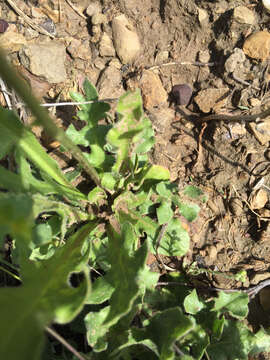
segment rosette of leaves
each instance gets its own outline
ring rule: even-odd
[[[84,83],[84,95],[72,94],[73,100],[94,102],[82,106],[78,114],[78,121],[83,122],[80,130],[71,124],[65,133],[57,128],[17,79],[12,80],[11,71],[0,53],[0,73],[9,86],[17,90],[18,94],[27,104],[42,126],[68,149],[78,162],[75,176],[83,170],[92,178],[93,184],[86,195],[73,186],[70,178],[63,174],[57,163],[47,154],[29,128],[23,125],[15,114],[5,109],[0,109],[0,157],[2,161],[0,169],[0,238],[3,244],[7,235],[12,239],[11,259],[21,282],[20,286],[0,289],[2,340],[0,346],[0,358],[13,360],[49,358],[50,350],[45,345],[44,330],[53,323],[70,324],[70,329],[82,328],[82,321],[86,328],[85,335],[90,346],[87,359],[192,359],[201,359],[206,352],[212,358],[247,359],[247,354],[262,351],[268,347],[269,337],[262,329],[255,336],[242,324],[226,318],[226,314],[241,320],[247,316],[247,297],[242,294],[228,297],[221,295],[211,303],[205,301],[185,285],[167,288],[157,287],[160,274],[151,271],[146,264],[149,253],[158,253],[168,256],[183,256],[189,248],[189,236],[182,224],[183,217],[190,222],[195,220],[199,213],[199,204],[205,201],[203,193],[197,187],[189,186],[180,192],[170,181],[169,171],[162,166],[151,164],[147,154],[154,144],[154,133],[149,119],[144,115],[140,91],[128,92],[119,99],[115,121],[111,121],[108,113],[110,105],[98,100],[97,90],[87,79]],[[11,156],[16,166],[8,169],[3,165],[7,155]],[[89,268],[96,270],[100,275],[90,284]],[[225,357],[228,342],[233,350],[231,357]],[[157,240],[164,225],[167,229],[158,245]],[[72,284],[71,278],[78,273],[78,285]],[[230,337],[230,333],[234,334],[239,346]],[[168,282],[179,279],[169,277]],[[53,354],[51,358],[63,358]],[[90,204],[90,212],[85,209]]]

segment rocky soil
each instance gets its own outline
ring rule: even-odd
[[[259,119],[249,123],[242,116],[246,114],[258,114],[269,107],[270,15],[259,0],[218,0],[214,1],[192,0],[107,0],[15,1],[2,0],[0,4],[0,43],[41,102],[55,102],[70,101],[69,91],[80,91],[85,76],[97,87],[101,99],[111,99],[113,111],[116,99],[128,89],[141,88],[145,110],[152,122],[156,133],[156,146],[152,155],[153,161],[170,169],[172,178],[181,188],[188,184],[196,184],[204,190],[209,199],[196,223],[188,225],[191,236],[191,248],[184,261],[187,266],[196,263],[201,268],[208,270],[208,275],[215,286],[230,288],[242,285],[229,276],[245,269],[248,276],[244,285],[248,287],[270,277],[270,205],[269,201],[270,179],[270,118]],[[70,123],[76,110],[63,107],[52,111],[58,123],[64,127]],[[62,168],[69,167],[69,159],[58,157],[58,145],[40,137]],[[32,121],[20,107],[22,121]],[[209,114],[223,115],[211,120],[204,121]],[[0,95],[0,104],[7,106],[3,91]],[[239,116],[239,121],[230,121],[228,116]],[[262,325],[268,324],[268,319],[262,316]],[[227,277],[215,274],[224,273]]]

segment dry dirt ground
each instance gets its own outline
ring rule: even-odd
[[[88,1],[15,1],[32,20],[41,24],[44,18],[38,16],[40,8],[54,24],[54,39],[31,28],[22,17],[18,16],[8,1],[1,1],[1,18],[17,28],[11,31],[24,35],[24,47],[32,42],[47,41],[60,41],[66,48],[65,60],[66,78],[56,84],[32,75],[23,59],[21,47],[10,53],[11,60],[23,71],[35,90],[39,88],[42,101],[69,100],[68,94],[70,90],[78,90],[85,76],[97,86],[102,98],[117,97],[127,89],[143,86],[142,79],[146,71],[152,71],[162,82],[158,85],[150,82],[150,87],[162,86],[167,95],[166,101],[160,102],[153,98],[154,106],[146,106],[146,112],[153,123],[156,134],[156,145],[152,157],[154,162],[170,168],[173,180],[182,188],[187,184],[198,185],[208,195],[209,201],[202,207],[199,220],[190,226],[191,248],[185,259],[187,265],[196,261],[201,268],[230,275],[246,269],[248,278],[244,286],[249,286],[269,277],[270,257],[270,207],[269,198],[270,182],[269,173],[270,157],[269,142],[270,131],[266,120],[256,127],[244,121],[225,121],[218,119],[204,122],[204,117],[211,113],[233,115],[259,113],[267,107],[270,79],[267,56],[262,59],[253,59],[241,52],[242,60],[236,63],[236,69],[230,68],[227,59],[243,47],[246,38],[255,32],[270,29],[269,16],[259,1],[241,0],[237,1],[223,0],[96,0],[96,7],[106,20],[93,25],[93,17],[87,14]],[[120,14],[125,14],[139,37],[142,51],[131,64],[122,64],[111,47],[106,55],[102,54],[100,43],[104,32],[112,39],[111,21]],[[192,90],[192,97],[187,105],[177,105],[171,89],[177,84],[188,84]],[[230,288],[240,286],[236,281],[224,276],[209,274],[215,286]],[[63,108],[56,113],[65,127],[69,122],[72,115]],[[248,12],[241,19],[234,10],[241,5],[241,13]],[[51,153],[57,157],[57,149],[50,148]],[[60,165],[69,166],[68,158]],[[262,316],[262,323],[267,325],[267,319]],[[145,94],[144,101],[154,95]],[[264,126],[260,131],[259,125]]]

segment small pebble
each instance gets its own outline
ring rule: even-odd
[[[270,1],[268,0],[262,0],[263,6],[264,6],[266,10],[270,12]]]
[[[243,210],[243,206],[242,201],[238,198],[234,197],[230,199],[229,205],[230,211],[231,211],[233,215],[240,216],[242,214]]]
[[[54,22],[50,19],[49,18],[45,20],[40,26],[44,29],[49,33],[53,35],[56,35],[56,30]]]
[[[192,89],[189,85],[185,84],[181,84],[177,85],[174,85],[172,89],[172,94],[175,100],[177,105],[188,105],[190,101],[192,94]]]
[[[9,26],[8,22],[2,19],[0,19],[0,33],[4,33],[7,29]]]

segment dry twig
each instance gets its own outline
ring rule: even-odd
[[[213,62],[204,63],[195,61],[196,62],[171,62],[158,65],[155,65],[150,67],[146,67],[147,70],[152,70],[157,69],[161,67],[164,67],[178,65],[186,65],[203,66],[213,66],[216,64]]]
[[[53,35],[48,32],[43,28],[37,24],[30,18],[25,14],[23,12],[17,5],[13,0],[6,0],[8,4],[12,7],[17,14],[23,18],[25,22],[35,30],[44,35],[46,35],[52,38],[55,38],[54,35]]]
[[[72,4],[70,0],[65,0],[70,7],[80,16],[85,19],[87,19],[87,17],[83,14]]]
[[[85,360],[87,359],[83,356],[70,344],[60,335],[54,330],[52,328],[46,327],[46,331],[52,336],[56,339],[64,346],[73,354],[80,360]]]

